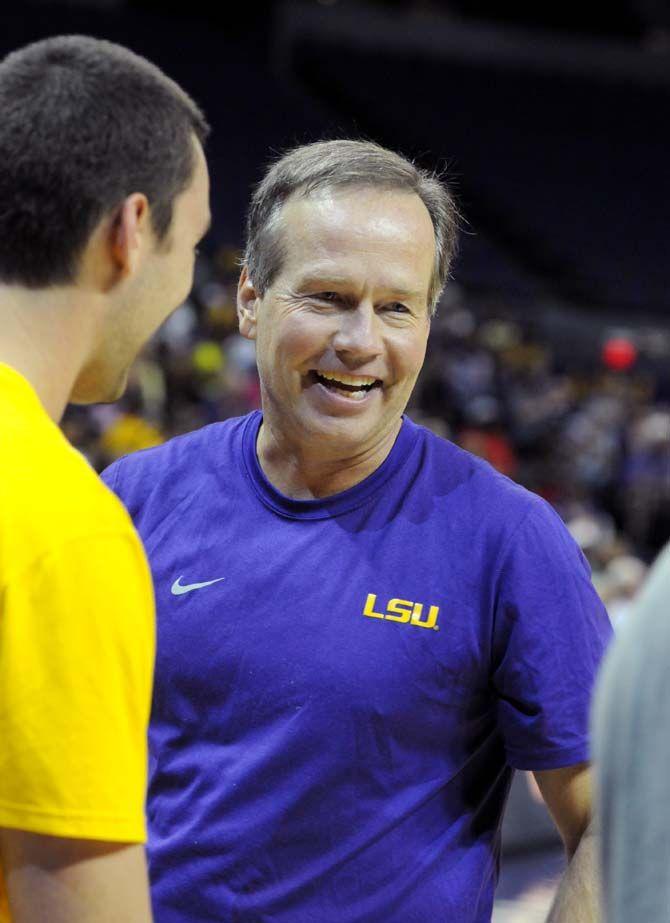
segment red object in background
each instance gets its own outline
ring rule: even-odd
[[[624,337],[612,337],[605,342],[602,349],[602,360],[605,365],[612,370],[621,371],[631,368],[637,359],[638,351],[634,343],[630,340]]]

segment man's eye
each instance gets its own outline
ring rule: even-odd
[[[337,301],[339,299],[339,295],[335,292],[324,292],[322,293],[317,293],[314,297],[319,300],[331,302]]]
[[[395,313],[410,313],[409,308],[405,305],[399,302],[394,302],[388,305],[388,310]]]

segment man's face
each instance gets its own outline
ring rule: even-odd
[[[158,243],[152,230],[145,228],[144,254],[137,270],[123,283],[117,297],[112,301],[107,320],[94,353],[77,380],[71,398],[74,402],[111,401],[119,398],[125,389],[129,369],[139,352],[163,321],[185,300],[192,286],[196,246],[209,226],[209,177],[202,146],[195,140],[196,162],[191,184],[175,198],[171,225],[164,240]]]
[[[424,360],[429,327],[428,293],[433,269],[435,243],[432,221],[421,199],[413,193],[365,188],[292,198],[283,207],[278,230],[284,255],[282,267],[264,296],[248,303],[249,312],[241,308],[241,332],[256,341],[264,414],[271,428],[298,446],[322,453],[324,457],[351,458],[374,448],[394,436]]]

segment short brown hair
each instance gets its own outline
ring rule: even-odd
[[[159,240],[165,238],[171,224],[174,199],[190,183],[195,166],[193,135],[202,143],[210,130],[199,107],[178,85],[147,60],[116,44],[83,36],[62,36],[40,41],[13,52],[0,62],[0,249],[0,282],[35,288],[71,283],[76,277],[82,252],[97,223],[133,192],[144,192],[150,204],[153,227]]]
[[[373,142],[342,139],[304,145],[289,151],[270,167],[253,194],[247,220],[247,238],[244,262],[256,289],[262,296],[280,269],[284,256],[278,226],[281,209],[288,198],[295,194],[306,196],[320,190],[330,190],[347,187],[374,187],[411,192],[419,196],[430,214],[435,234],[435,262],[429,293],[429,306],[433,312],[448,276],[450,266],[456,247],[459,216],[453,197],[444,180],[436,174],[423,170],[404,157]]]

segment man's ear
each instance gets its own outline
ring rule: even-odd
[[[250,340],[256,340],[256,330],[258,305],[261,300],[248,274],[247,266],[243,266],[240,276],[237,291],[237,311],[240,334]]]
[[[125,277],[133,274],[136,270],[139,263],[143,241],[150,230],[149,202],[143,193],[133,193],[125,199],[118,209],[113,221],[111,229],[111,250],[113,260],[120,275]]]

